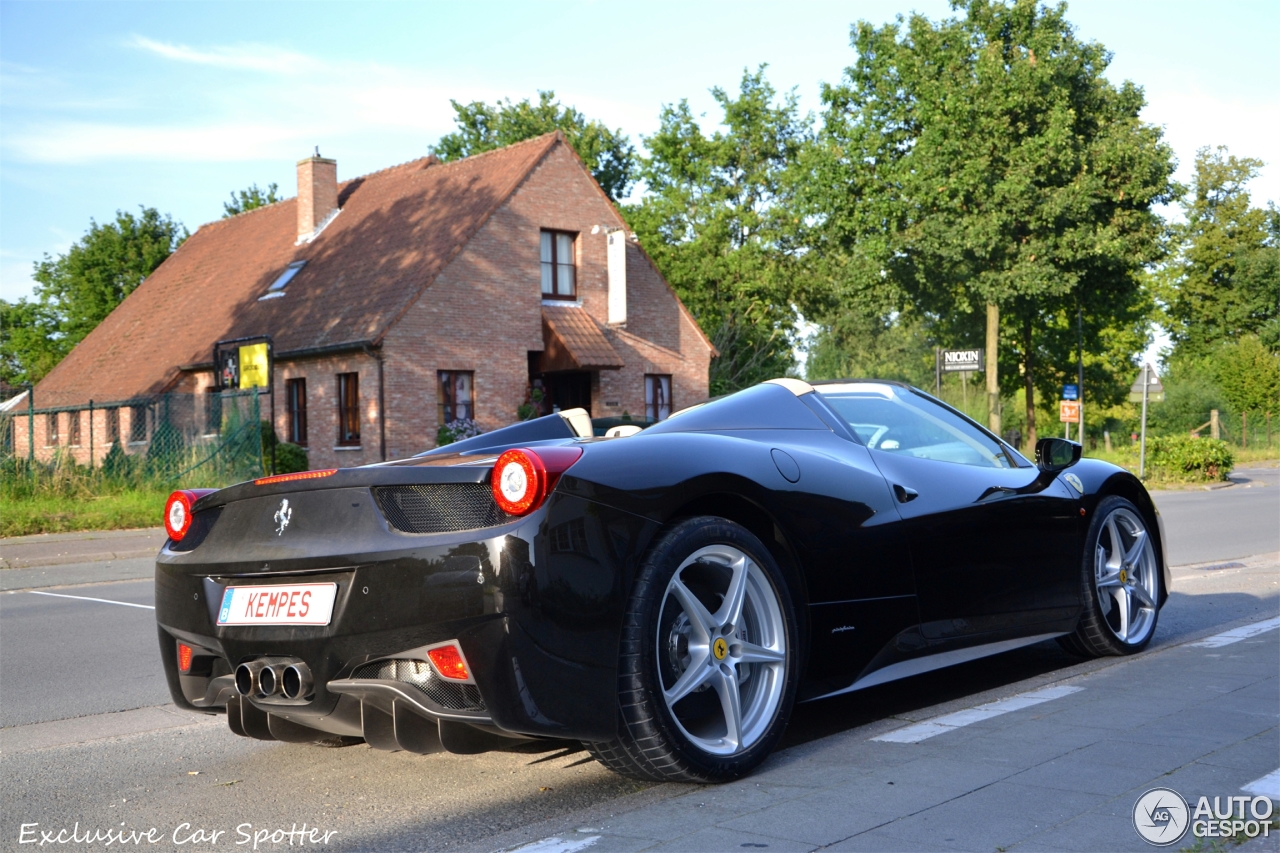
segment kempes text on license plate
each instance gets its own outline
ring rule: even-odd
[[[338,585],[331,583],[314,583],[289,585],[228,587],[224,592],[217,622],[218,625],[329,625]]]

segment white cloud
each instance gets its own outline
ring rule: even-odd
[[[226,46],[216,46],[203,50],[184,45],[161,42],[136,34],[127,44],[173,61],[230,69],[292,75],[315,73],[324,64],[304,54],[280,49],[272,45],[251,43]]]

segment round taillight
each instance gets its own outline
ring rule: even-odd
[[[189,492],[180,490],[174,492],[169,496],[165,509],[164,522],[166,531],[170,539],[176,542],[181,540],[190,528],[192,516],[193,495]]]
[[[522,449],[504,451],[495,464],[491,479],[492,490],[495,501],[504,512],[513,515],[525,515],[538,507],[544,496],[545,480],[545,468],[537,455]]]
[[[498,457],[491,475],[491,488],[496,504],[506,513],[519,516],[528,514],[537,509],[555,488],[562,474],[582,456],[583,448],[575,446],[546,446],[535,450],[524,448],[508,450]]]

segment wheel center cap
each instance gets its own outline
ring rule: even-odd
[[[728,653],[728,645],[724,638],[716,638],[712,646],[712,650],[713,654],[718,661],[724,660]]]
[[[1128,574],[1126,570],[1122,569],[1119,575],[1120,582],[1123,584],[1127,584],[1128,580]]]

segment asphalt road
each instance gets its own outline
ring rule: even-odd
[[[1231,475],[1238,485],[1215,491],[1190,490],[1153,492],[1153,496],[1163,519],[1171,564],[1180,565],[1231,559],[1280,550],[1280,468],[1239,470]]]
[[[175,827],[182,822],[228,829],[245,820],[261,827],[305,822],[340,830],[345,843],[360,848],[359,839],[413,838],[410,849],[483,844],[484,839],[544,820],[603,805],[645,787],[619,778],[590,761],[576,743],[545,743],[477,756],[387,754],[361,746],[336,750],[247,740],[230,735],[221,719],[193,716],[123,736],[103,739],[113,724],[170,701],[159,671],[149,580],[54,588],[0,595],[0,734],[5,737],[0,793],[6,805],[1,848],[10,845],[14,820]],[[1079,664],[1050,642],[943,671],[797,708],[783,748],[790,747],[896,715],[904,715]],[[1173,564],[1225,561],[1280,549],[1280,470],[1240,473],[1266,486],[1157,494]],[[1280,609],[1280,578],[1275,565],[1240,568],[1180,569],[1175,573],[1174,592],[1162,613],[1154,647],[1168,646],[1195,633],[1245,618],[1275,616]]]

